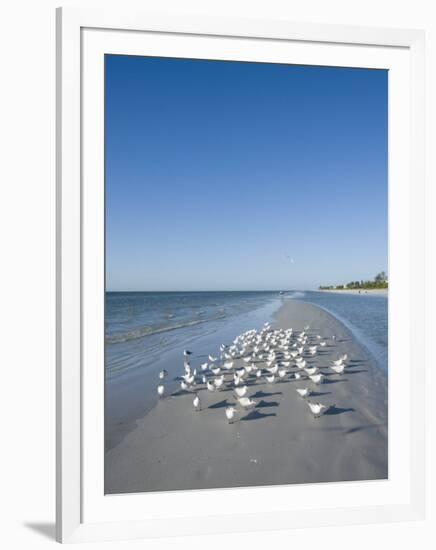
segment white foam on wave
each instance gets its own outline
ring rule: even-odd
[[[304,297],[305,296],[305,292],[301,291],[295,291],[290,294],[287,295],[288,298],[293,299],[299,299]]]

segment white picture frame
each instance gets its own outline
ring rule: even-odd
[[[57,541],[74,542],[240,531],[421,519],[424,514],[424,354],[423,350],[424,288],[412,284],[424,271],[424,39],[423,31],[306,24],[285,21],[238,19],[162,15],[107,9],[62,8],[57,11],[57,480]],[[389,108],[390,300],[390,368],[394,360],[396,367],[389,381],[390,446],[388,482],[360,482],[351,487],[345,483],[290,487],[230,489],[238,498],[238,509],[221,512],[228,490],[201,491],[202,511],[191,513],[194,491],[105,497],[102,491],[101,436],[102,424],[102,369],[83,369],[84,363],[100,364],[103,356],[98,334],[103,332],[102,302],[103,232],[102,198],[103,158],[103,135],[102,56],[106,53],[144,54],[148,51],[160,55],[196,56],[205,58],[292,62],[306,64],[384,67],[391,71]],[[249,505],[255,495],[258,503],[265,491],[274,494],[275,509],[267,511]],[[323,503],[329,494],[327,505],[314,508],[309,501],[320,498]]]

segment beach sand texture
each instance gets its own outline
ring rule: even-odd
[[[310,325],[309,335],[327,338],[336,335],[335,343],[328,339],[329,344],[307,363],[318,366],[325,375],[324,383],[317,386],[310,381],[290,379],[272,384],[252,378],[248,383],[248,395],[260,402],[253,412],[238,411],[235,423],[227,424],[225,407],[236,402],[231,388],[212,393],[200,385],[201,412],[194,411],[192,394],[180,392],[156,402],[156,406],[113,448],[105,454],[105,494],[252,486],[283,484],[383,479],[388,477],[387,398],[387,377],[375,364],[368,352],[358,343],[347,328],[330,314],[314,305],[289,299],[276,314],[275,328],[302,330],[305,325]],[[314,418],[304,400],[297,394],[296,388],[308,387],[315,392],[309,399],[333,407],[319,418]],[[331,361],[346,353],[350,359],[344,375],[337,375],[327,368]]]

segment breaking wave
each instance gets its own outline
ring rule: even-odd
[[[152,327],[149,326],[138,328],[128,332],[111,335],[107,335],[104,341],[108,344],[116,344],[138,339],[150,335],[172,331],[208,322],[208,321],[221,319],[225,317],[225,315],[220,315],[213,318],[207,319],[198,319],[177,324],[164,326]]]
[[[295,291],[287,295],[287,297],[291,299],[300,299],[304,297],[305,296],[305,292],[301,291]]]

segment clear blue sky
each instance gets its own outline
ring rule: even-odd
[[[333,284],[370,278],[387,267],[387,71],[374,70],[155,58],[106,55],[106,273],[108,290],[197,290],[312,289],[321,284]]]

